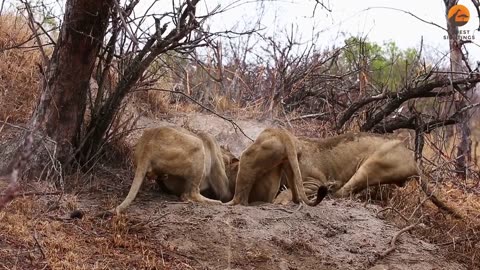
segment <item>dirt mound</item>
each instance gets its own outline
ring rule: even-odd
[[[22,269],[128,269],[346,269],[404,270],[467,269],[457,263],[447,260],[444,252],[436,246],[415,238],[407,232],[398,237],[396,250],[382,259],[377,255],[389,248],[390,240],[400,229],[376,217],[377,207],[370,205],[366,207],[362,204],[346,200],[327,200],[317,207],[292,205],[281,206],[269,204],[248,207],[181,203],[177,198],[155,192],[143,191],[124,215],[106,220],[95,216],[99,210],[110,208],[122,199],[122,195],[112,196],[114,192],[99,192],[76,196],[66,194],[62,197],[49,196],[18,198],[0,216],[0,255],[3,267]],[[68,218],[73,209],[78,209],[86,215],[80,219]]]
[[[195,204],[169,203],[155,195],[150,194],[139,198],[128,211],[128,219],[133,223],[149,224],[147,231],[152,233],[148,241],[157,242],[191,258],[195,269],[371,269],[466,269],[460,265],[445,261],[440,250],[436,246],[415,238],[407,233],[401,235],[397,243],[397,250],[380,260],[379,255],[388,248],[392,237],[400,230],[376,217],[375,213],[378,209],[371,205],[366,208],[362,204],[344,200],[327,200],[317,207],[303,207],[298,210],[298,205],[279,206],[270,204],[254,207],[237,206],[233,207]]]

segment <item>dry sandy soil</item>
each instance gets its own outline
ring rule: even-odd
[[[127,193],[131,182],[132,172],[120,169],[102,168],[101,172],[87,179],[83,177],[79,181],[80,190],[75,193],[20,197],[0,213],[0,267],[8,269],[284,269],[416,269],[420,270],[441,269],[469,269],[463,265],[447,259],[441,248],[414,237],[408,232],[400,235],[396,243],[396,250],[384,257],[379,255],[389,248],[392,237],[401,229],[376,216],[381,207],[349,200],[327,199],[316,207],[289,205],[283,206],[268,204],[247,207],[180,203],[176,197],[160,193],[152,182],[147,181],[137,198],[125,215],[118,217],[102,218],[95,215],[101,211],[112,208],[119,203]],[[187,121],[182,117],[172,118],[169,122],[209,131],[223,144],[228,144],[237,156],[249,142],[242,134],[235,135],[232,126],[227,122],[212,116],[190,117]],[[250,137],[254,137],[268,124],[240,120],[238,123]],[[163,122],[140,119],[140,126],[152,127],[167,124]],[[28,184],[27,190],[43,191],[50,189],[43,183]],[[82,219],[69,218],[75,208],[85,213]],[[132,143],[140,133],[135,133],[130,139]]]
[[[400,237],[397,250],[384,258],[379,258],[379,254],[388,249],[391,238],[399,229],[375,217],[376,206],[367,208],[361,204],[350,201],[338,200],[329,200],[318,207],[303,207],[299,210],[297,205],[280,206],[268,205],[257,207],[239,207],[207,206],[187,204],[170,204],[157,198],[144,198],[129,211],[129,217],[137,222],[148,222],[149,217],[153,220],[149,225],[152,241],[159,242],[175,248],[180,253],[196,259],[191,265],[198,269],[368,269],[375,266],[375,269],[465,269],[461,266],[444,260],[441,252],[433,245],[412,237],[406,234]]]
[[[438,247],[413,237],[407,232],[399,237],[396,250],[383,258],[379,255],[389,248],[390,240],[400,229],[376,217],[377,207],[347,200],[327,200],[317,207],[291,205],[281,206],[268,204],[252,207],[242,207],[212,206],[179,202],[175,197],[145,189],[128,211],[126,216],[103,219],[94,215],[102,209],[106,209],[120,201],[121,197],[102,194],[78,195],[68,203],[69,195],[62,199],[56,207],[57,197],[37,199],[26,198],[17,200],[0,215],[0,265],[6,269],[113,269],[341,269],[416,269],[420,270],[441,269],[468,269],[459,264],[445,259],[444,254]],[[72,206],[85,212],[83,219],[69,219]],[[128,189],[128,185],[123,185],[124,192]]]

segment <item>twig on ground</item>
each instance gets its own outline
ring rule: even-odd
[[[396,209],[392,207],[387,207],[385,208],[380,210],[376,213],[376,217],[378,217],[379,214],[388,210],[392,210],[398,214],[401,218],[407,222],[409,222],[410,219],[408,219]]]
[[[0,121],[0,123],[3,122],[2,126],[0,128],[0,134],[2,132],[5,126],[5,125],[9,124],[7,122],[9,117],[7,117],[5,121]]]
[[[43,249],[38,240],[37,233],[37,232],[38,231],[34,230],[33,238],[34,238],[36,245],[41,253],[42,254],[42,258],[45,259],[46,257],[45,253],[44,253]]]
[[[130,229],[133,229],[139,227],[143,227],[147,225],[158,221],[162,219],[170,213],[164,213],[164,214],[154,218],[148,219],[146,221],[140,222],[131,226],[130,225]]]
[[[265,210],[273,210],[282,211],[287,213],[292,214],[295,212],[293,211],[278,207],[270,207],[262,206],[264,207],[260,207],[260,209]]]
[[[309,114],[297,117],[290,119],[289,120],[290,122],[300,120],[312,118],[316,118],[321,117],[327,114],[328,113],[317,113],[313,114]]]
[[[381,254],[380,253],[380,258],[384,258],[396,249],[396,244],[395,244],[399,236],[404,233],[411,230],[417,226],[419,224],[420,220],[420,219],[415,223],[405,227],[396,233],[393,237],[390,244],[390,247]]]
[[[32,192],[34,191],[30,192],[19,193],[16,195],[20,197],[23,196],[42,196],[59,195],[63,193],[64,192],[59,191],[55,192]]]
[[[444,246],[453,245],[461,242],[470,241],[475,241],[480,240],[480,237],[477,237],[471,238],[466,237],[461,239],[455,240],[455,238],[451,241],[435,244],[438,246]]]
[[[205,265],[199,260],[193,256],[192,256],[185,254],[182,253],[177,250],[173,250],[173,249],[168,247],[161,243],[160,242],[160,247],[162,247],[170,252],[170,255],[172,255],[185,258],[195,262],[201,266],[202,268],[200,269],[211,269]]]
[[[427,197],[425,198],[419,203],[411,214],[409,218],[409,220],[411,220],[415,214],[420,208],[429,198]]]

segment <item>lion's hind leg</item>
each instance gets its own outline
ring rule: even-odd
[[[352,193],[360,191],[369,186],[384,184],[401,184],[407,180],[410,177],[416,174],[416,169],[415,162],[411,153],[397,142],[393,141],[384,144],[376,151],[360,166],[356,172],[345,185],[336,192],[335,195],[341,197],[345,197],[351,195]]]
[[[256,142],[247,148],[242,154],[240,158],[239,168],[236,179],[235,193],[233,199],[226,204],[231,205],[248,205],[250,199],[264,201],[273,201],[275,193],[272,198],[271,194],[265,194],[263,190],[265,186],[262,182],[257,184],[257,181],[269,181],[276,178],[271,178],[271,171],[281,164],[285,154],[277,149],[283,149],[281,142],[275,138],[264,138],[259,135]],[[280,183],[280,177],[278,174],[278,184]],[[255,188],[259,188],[262,190],[251,190]],[[262,179],[262,176],[267,176],[267,178]],[[254,193],[252,198],[252,193]]]
[[[211,203],[214,204],[221,204],[221,201],[208,198],[204,196],[200,193],[200,184],[204,181],[205,175],[201,172],[186,175],[181,178],[185,179],[184,184],[184,191],[180,194],[180,198],[182,201],[189,202]]]
[[[281,182],[281,166],[277,166],[266,173],[262,175],[255,181],[253,186],[250,192],[249,199],[249,204],[254,205],[253,203],[257,202],[272,203],[276,196],[279,191]]]
[[[221,204],[221,201],[217,200],[210,199],[200,194],[200,189],[201,183],[204,182],[207,174],[207,170],[210,168],[210,164],[207,164],[206,161],[205,151],[201,148],[202,151],[197,151],[191,155],[192,160],[196,160],[198,162],[191,162],[191,167],[183,170],[183,174],[182,176],[185,180],[185,188],[183,192],[180,197],[182,201],[198,202],[205,203],[210,203]]]

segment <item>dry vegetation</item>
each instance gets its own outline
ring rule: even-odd
[[[28,48],[33,45],[31,32],[27,24],[26,20],[21,17],[3,14],[0,18],[0,68],[1,72],[0,77],[0,115],[1,120],[7,119],[12,122],[19,123],[24,123],[28,120],[37,101],[40,83],[38,69],[38,65],[41,61],[41,57],[40,53],[35,47]]]
[[[189,265],[190,260],[179,255],[160,243],[151,241],[148,237],[148,233],[138,238],[136,231],[144,228],[137,224],[131,224],[124,218],[117,218],[109,222],[102,222],[94,217],[85,218],[81,221],[69,218],[69,213],[76,207],[75,196],[65,194],[63,198],[48,196],[38,199],[30,196],[17,200],[10,206],[8,212],[0,213],[0,250],[1,266],[6,269],[128,269],[192,269]]]
[[[123,216],[107,222],[88,214],[81,222],[68,216],[78,205],[75,193],[91,192],[101,197],[100,202],[113,207],[115,196],[109,197],[109,192],[121,192],[121,188],[115,187],[120,178],[128,183],[131,178],[131,165],[128,145],[120,138],[107,146],[102,164],[91,172],[77,174],[70,177],[70,184],[66,187],[69,192],[58,195],[33,195],[27,192],[57,192],[57,188],[51,187],[45,188],[45,182],[31,184],[23,189],[29,194],[19,197],[4,211],[0,212],[0,266],[10,269],[17,265],[22,269],[88,269],[127,268],[150,269],[192,269],[196,263],[194,259],[158,242],[151,241],[146,233],[136,231],[144,228],[145,224],[133,224]],[[243,88],[244,98],[234,97],[229,87],[208,80],[205,70],[197,66],[195,70],[180,69],[181,63],[175,63],[165,78],[159,81],[147,91],[136,92],[126,109],[148,118],[155,118],[176,112],[190,113],[205,112],[205,107],[232,118],[258,118],[270,116],[287,127],[295,128],[296,134],[320,137],[334,134],[332,124],[319,119],[287,121],[309,112],[313,106],[318,109],[328,107],[326,103],[315,100],[286,112],[271,106],[280,101],[267,98],[277,77],[274,70],[258,70],[260,66],[226,66],[224,72],[224,82],[235,82]],[[449,251],[449,259],[460,261],[471,269],[480,269],[480,183],[477,166],[472,166],[471,172],[465,180],[452,173],[452,162],[455,154],[454,143],[438,145],[432,136],[427,142],[424,163],[427,172],[435,181],[435,187],[438,196],[462,212],[465,218],[459,220],[444,214],[428,201],[414,181],[403,188],[382,187],[368,191],[359,198],[387,207],[378,217],[385,217],[402,227],[421,221],[412,231],[419,237],[430,241]],[[33,44],[30,40],[30,31],[24,19],[10,15],[1,15],[0,23],[0,120],[15,124],[23,124],[29,119],[38,97],[39,79],[37,64],[41,61],[38,50],[27,48]],[[284,78],[284,83],[288,82],[293,90],[285,96],[295,97],[309,85],[302,79]],[[316,55],[317,59],[306,67],[308,71],[319,69],[324,60],[332,55]],[[200,102],[204,107],[198,105],[182,95],[163,90],[179,91]],[[7,129],[0,123],[0,138],[4,138]],[[357,130],[359,125],[352,122],[344,129]],[[268,78],[259,83],[255,83],[256,78],[262,76]],[[214,69],[217,64],[212,62],[205,67]],[[282,239],[277,239],[279,245],[286,245]],[[332,87],[330,83],[323,83],[324,88]],[[442,136],[433,134],[438,142]],[[87,185],[87,190],[77,187]],[[20,44],[25,48],[15,48]]]

